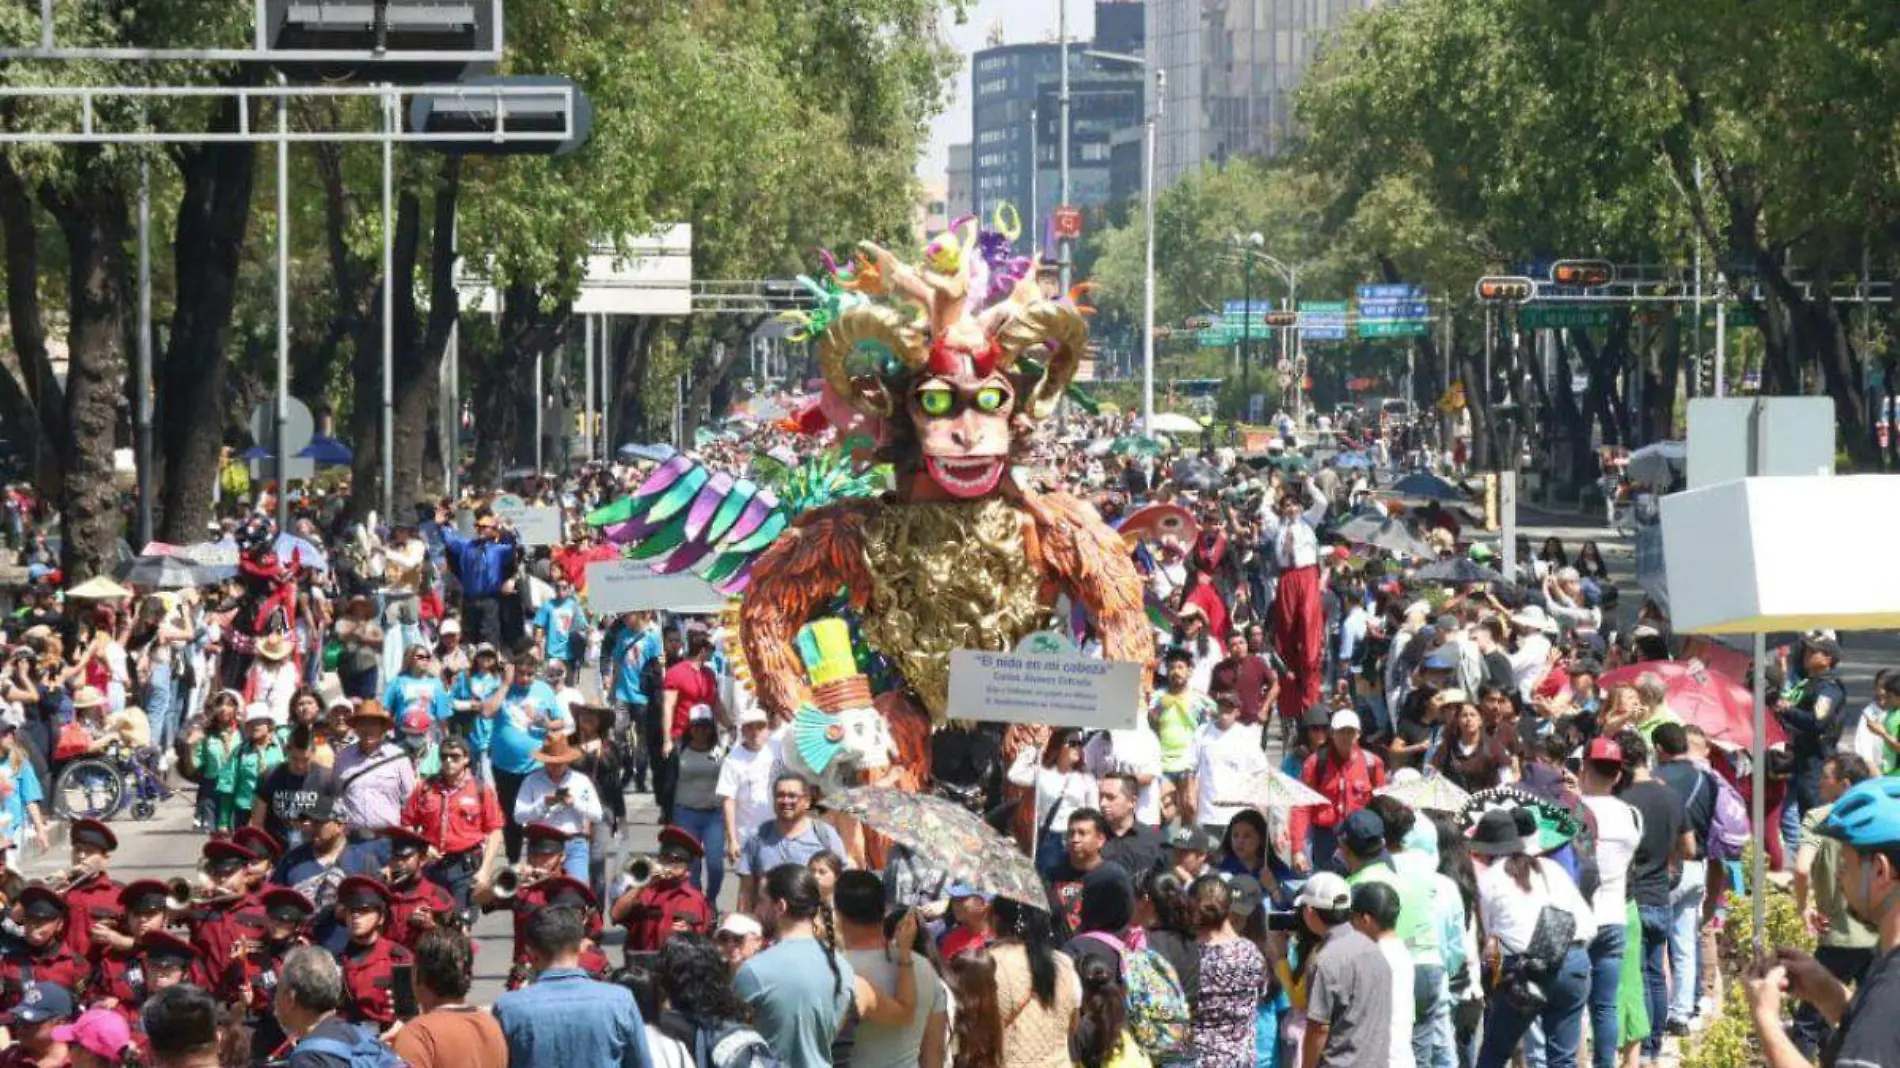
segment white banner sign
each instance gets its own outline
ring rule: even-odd
[[[561,511],[557,506],[530,505],[517,496],[501,495],[491,503],[490,509],[498,519],[512,526],[523,544],[531,546],[551,546],[562,544]]]
[[[950,718],[1089,728],[1129,729],[1137,726],[1140,715],[1141,666],[1132,663],[1102,660],[1074,654],[1045,655],[958,650],[952,652],[948,712]]]
[[[696,574],[656,574],[645,562],[621,559],[591,562],[586,567],[587,601],[590,610],[600,616],[632,611],[662,610],[692,614],[714,614],[723,610],[728,598]]]

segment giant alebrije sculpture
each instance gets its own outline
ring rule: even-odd
[[[1087,324],[1073,304],[1046,299],[1002,235],[976,232],[966,221],[927,246],[921,265],[912,267],[876,244],[864,243],[848,268],[833,267],[821,288],[832,297],[810,318],[828,398],[861,417],[877,438],[877,459],[891,465],[895,490],[881,496],[838,500],[798,515],[752,565],[739,613],[741,640],[758,700],[777,717],[793,717],[812,706],[812,688],[799,642],[801,629],[844,597],[865,641],[895,667],[904,685],[878,697],[908,771],[919,774],[929,727],[946,721],[950,654],[957,649],[1006,650],[1049,623],[1051,606],[1063,592],[1095,618],[1108,659],[1152,663],[1154,640],[1143,610],[1143,586],[1124,544],[1087,503],[1066,493],[1034,493],[1012,475],[1042,420],[1053,414],[1087,346]]]

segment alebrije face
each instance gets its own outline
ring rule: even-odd
[[[949,495],[962,499],[980,498],[995,490],[1007,468],[1011,441],[1010,419],[1016,402],[1015,387],[1000,371],[980,375],[972,363],[952,373],[924,373],[912,382],[906,401],[922,452],[924,472]]]

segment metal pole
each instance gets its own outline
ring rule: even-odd
[[[1029,222],[1030,242],[1032,249],[1040,239],[1041,233],[1039,226],[1039,144],[1038,110],[1032,107],[1030,111],[1030,131],[1031,147],[1029,176],[1030,180],[1029,199]]]
[[[611,316],[602,314],[601,318],[599,362],[601,390],[601,449],[603,460],[611,460],[614,454],[613,442],[615,434],[612,419],[612,401],[614,393],[611,371],[612,338],[614,321]]]
[[[1714,397],[1721,398],[1726,395],[1726,294],[1718,290],[1716,309],[1716,336]]]
[[[1696,225],[1694,252],[1694,302],[1693,341],[1695,357],[1691,365],[1699,371],[1703,361],[1701,317],[1703,310],[1703,241],[1700,227]],[[1694,178],[1699,202],[1703,182],[1703,164],[1699,157],[1695,161]],[[1694,396],[1696,392],[1695,379],[1699,378],[1699,374],[1692,374],[1690,395]]]
[[[1765,799],[1766,785],[1765,737],[1766,705],[1765,679],[1767,663],[1765,634],[1757,631],[1753,639],[1753,740],[1751,748],[1752,768],[1752,824],[1758,831],[1766,825]],[[1765,850],[1757,840],[1750,877],[1752,914],[1751,936],[1755,955],[1758,959],[1764,951],[1765,881]],[[1747,426],[1749,453],[1747,470],[1751,477],[1760,475],[1766,468],[1765,403],[1759,394],[1752,403]],[[1722,327],[1721,306],[1718,302],[1718,341]]]
[[[1142,433],[1149,436],[1153,434],[1156,312],[1155,240],[1156,236],[1155,216],[1156,156],[1158,136],[1158,121],[1161,110],[1165,70],[1156,72],[1156,104],[1147,123],[1145,151],[1144,183],[1145,245]]]
[[[446,496],[455,495],[456,468],[459,456],[459,400],[456,381],[459,361],[459,315],[457,321],[451,322],[447,343],[447,351],[442,370],[442,393],[440,405],[444,418],[441,430],[444,470],[443,482]]]
[[[277,298],[277,376],[276,380],[274,461],[278,484],[277,507],[277,522],[280,532],[288,525],[288,485],[285,477],[288,446],[289,354],[289,287],[288,270],[289,248],[288,142],[287,98],[280,98],[277,105],[278,132],[277,147]],[[285,77],[279,74],[279,84],[285,84]]]
[[[1304,408],[1304,366],[1303,333],[1296,324],[1292,341],[1294,354],[1291,367],[1294,389],[1294,416],[1296,423],[1302,419]],[[1298,312],[1297,293],[1299,272],[1296,267],[1288,267],[1286,272],[1289,289],[1287,300],[1289,310]]]
[[[1068,206],[1070,199],[1070,98],[1069,75],[1069,41],[1067,15],[1067,0],[1058,0],[1059,13],[1059,123],[1059,177],[1061,205]],[[1071,242],[1067,236],[1059,238],[1059,261],[1061,290],[1065,295],[1071,290]]]
[[[385,522],[394,522],[394,477],[393,358],[394,336],[393,321],[395,277],[394,272],[393,211],[393,141],[385,140],[382,147],[382,265],[384,282],[382,298],[381,411],[381,501]],[[389,133],[394,112],[394,96],[387,94],[382,98],[384,131]]]
[[[584,352],[583,356],[584,370],[583,442],[585,459],[591,461],[595,458],[594,443],[594,413],[596,381],[594,356],[595,340],[595,316],[587,314],[584,318]]]
[[[543,355],[537,352],[534,371],[535,380],[534,387],[535,408],[534,421],[534,433],[535,437],[533,454],[535,459],[535,470],[537,477],[545,470],[543,441],[544,433],[545,389]]]
[[[153,539],[152,476],[153,452],[152,401],[152,292],[150,234],[150,193],[149,162],[141,157],[137,215],[138,243],[138,336],[136,348],[136,453],[135,461],[138,503],[136,529],[136,544],[142,548]]]
[[[1239,354],[1244,395],[1250,376],[1251,328],[1252,312],[1251,289],[1251,265],[1254,259],[1243,246],[1243,302],[1242,329]]]

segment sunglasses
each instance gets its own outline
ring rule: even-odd
[[[440,759],[444,761],[452,761],[465,762],[470,758],[467,754],[455,751],[445,751],[440,753]]]

